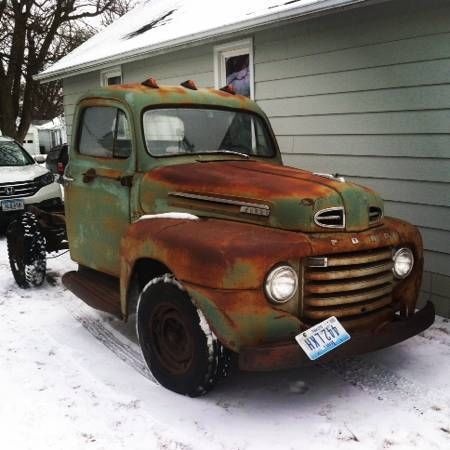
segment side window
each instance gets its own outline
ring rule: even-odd
[[[118,110],[115,127],[116,131],[116,137],[114,145],[113,154],[115,158],[128,158],[131,153],[131,138],[130,131],[127,118],[124,112],[120,110]]]
[[[131,153],[131,138],[128,121],[124,112],[114,107],[88,107],[83,112],[80,130],[79,144],[78,149],[80,154],[90,156],[104,158],[115,158],[124,159],[128,158]]]

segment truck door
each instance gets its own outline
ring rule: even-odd
[[[69,245],[72,259],[84,266],[117,276],[120,272],[120,240],[130,222],[130,198],[131,182],[135,169],[135,154],[133,150],[130,115],[122,105],[113,101],[96,99],[84,102],[78,109],[74,122],[74,135],[70,156],[70,161],[65,174],[65,202]]]

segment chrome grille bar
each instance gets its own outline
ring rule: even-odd
[[[344,323],[349,322],[353,328],[361,324],[369,322],[370,317],[377,318],[386,318],[391,311],[393,315],[395,307],[392,303],[392,292],[394,281],[392,270],[393,265],[391,248],[381,248],[379,249],[334,255],[316,256],[305,260],[304,271],[303,318],[308,323],[312,324],[332,316],[336,316]],[[321,266],[316,262],[320,259],[326,261],[326,265]]]
[[[7,183],[0,184],[0,199],[10,199],[22,197],[28,197],[33,195],[40,189],[40,185],[34,181],[29,182]]]

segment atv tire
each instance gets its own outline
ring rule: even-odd
[[[25,212],[21,217],[11,223],[6,232],[9,261],[11,270],[18,286],[25,289],[42,285],[45,280],[46,270],[46,244],[45,239],[41,231],[37,217],[33,213]]]

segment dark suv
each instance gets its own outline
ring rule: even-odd
[[[62,175],[68,162],[68,144],[62,144],[51,149],[47,157],[46,161],[46,165],[47,169],[56,174]]]

